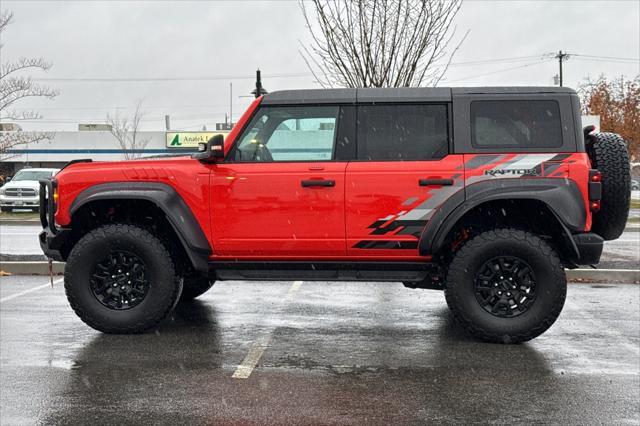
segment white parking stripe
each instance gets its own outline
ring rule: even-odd
[[[240,365],[239,364],[232,376],[232,378],[241,379],[245,379],[249,378],[252,372],[270,343],[276,327],[269,327],[262,336],[260,336],[249,351]],[[281,307],[279,311],[282,311],[286,304],[292,300],[302,284],[302,281],[295,281],[289,289],[285,297],[285,302]]]
[[[0,299],[0,303],[2,303],[22,296],[51,286],[51,284],[47,283],[34,288],[17,293]],[[59,278],[53,282],[53,284],[57,284],[63,281],[65,279],[63,278]]]
[[[259,361],[270,342],[275,329],[271,329],[267,334],[261,336],[248,353],[242,362],[237,368],[231,378],[244,379],[248,378]]]
[[[637,356],[640,355],[640,346],[637,345],[630,341],[629,337],[617,330],[606,326],[602,321],[597,320],[585,310],[580,308],[577,304],[566,298],[565,305],[571,310],[582,315],[576,319],[580,321],[584,321],[589,323],[593,329],[603,334],[606,334],[610,339],[618,341],[617,342],[618,347],[623,347],[632,352]]]

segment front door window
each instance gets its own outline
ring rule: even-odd
[[[328,161],[333,159],[338,111],[339,107],[335,106],[326,107],[263,107],[252,120],[237,146],[232,156],[232,162],[242,162]]]

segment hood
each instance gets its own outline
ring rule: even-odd
[[[24,188],[39,189],[40,186],[38,181],[25,180],[21,180],[19,181],[12,181],[8,182],[0,188],[0,189],[17,188]]]

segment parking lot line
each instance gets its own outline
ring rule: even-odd
[[[636,345],[629,340],[629,338],[619,331],[615,329],[608,327],[601,321],[597,320],[585,310],[580,308],[577,304],[568,299],[565,302],[565,306],[569,307],[569,309],[582,315],[581,317],[578,317],[579,320],[588,322],[593,328],[593,330],[597,330],[602,333],[607,335],[611,339],[616,341],[621,346],[633,353],[637,356],[640,355],[640,346]]]
[[[249,378],[256,365],[257,365],[263,354],[269,345],[276,327],[269,327],[262,336],[259,337],[247,354],[240,365],[239,364],[232,376],[232,378],[241,379],[245,379]],[[285,302],[277,312],[281,312],[288,303],[292,300],[302,284],[302,281],[295,281],[289,289],[285,297]]]
[[[51,286],[51,285],[48,281],[47,283],[18,293],[9,296],[3,297],[5,298],[0,299],[0,303],[2,303],[22,296]],[[53,284],[57,284],[63,281],[65,279],[63,278],[59,278],[53,282]]]

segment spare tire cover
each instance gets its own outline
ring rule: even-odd
[[[606,240],[613,240],[619,237],[624,231],[628,217],[630,201],[630,183],[631,179],[629,157],[625,141],[616,133],[593,133],[588,136],[587,145],[587,151],[593,167],[602,173],[602,197],[600,210],[593,215],[592,231],[600,235]]]

